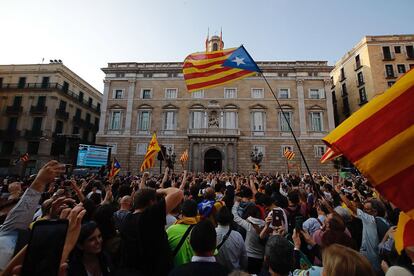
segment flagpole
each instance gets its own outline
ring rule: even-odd
[[[265,81],[269,88],[278,105],[279,109],[280,109],[285,120],[293,137],[296,144],[300,153],[302,159],[310,176],[313,183],[314,183],[314,181],[308,165],[305,158],[298,141],[288,120],[283,109],[274,92],[267,79],[261,70],[259,73]]]

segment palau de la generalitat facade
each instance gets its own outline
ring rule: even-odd
[[[188,148],[189,159],[184,168],[195,172],[215,171],[234,172],[245,172],[254,171],[250,153],[256,150],[264,155],[261,164],[261,172],[286,172],[289,165],[289,171],[306,171],[305,167],[282,113],[268,87],[261,76],[255,75],[216,87],[188,93],[183,77],[182,62],[151,62],[145,63],[124,62],[120,63],[109,63],[107,67],[102,69],[106,75],[104,82],[104,91],[97,143],[112,145],[112,154],[121,164],[121,174],[128,172],[138,173],[140,167],[153,133],[157,133],[158,141],[176,154],[175,170],[183,170],[178,157]],[[333,68],[325,61],[258,61],[257,64],[263,72],[277,96],[298,140],[311,171],[330,172],[334,171],[332,161],[321,165],[320,160],[326,149],[321,139],[335,128],[332,100],[330,72]],[[206,53],[223,49],[224,44],[220,36],[214,36],[206,40]],[[296,153],[295,158],[287,163],[284,153],[286,147]],[[160,171],[158,162],[151,170],[155,173]]]

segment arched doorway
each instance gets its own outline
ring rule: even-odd
[[[204,172],[221,172],[222,168],[222,157],[220,151],[216,149],[210,149],[205,153],[204,158]]]

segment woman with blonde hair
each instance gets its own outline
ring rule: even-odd
[[[375,276],[375,273],[371,265],[366,258],[356,251],[347,247],[337,244],[333,244],[323,250],[323,276],[339,275],[354,276],[358,276],[362,275],[367,276]]]

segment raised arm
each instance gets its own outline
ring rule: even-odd
[[[139,189],[144,189],[146,186],[146,181],[149,176],[149,173],[148,172],[144,172],[143,177],[142,175],[141,181],[139,185]]]
[[[164,185],[168,178],[169,174],[169,167],[167,166],[166,168],[165,166],[164,175],[160,185],[161,188],[164,188]]]
[[[165,196],[166,208],[166,212],[167,214],[173,210],[183,199],[184,197],[184,193],[180,189],[172,187],[168,188],[162,189],[157,189],[157,193],[164,194]]]
[[[180,187],[179,188],[180,190],[184,190],[185,188],[185,187],[187,180],[187,170],[184,170],[184,172]]]

